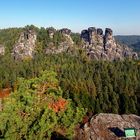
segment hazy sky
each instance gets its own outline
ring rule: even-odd
[[[140,0],[0,0],[0,28],[14,27],[17,26],[17,27],[24,26],[28,24],[33,24],[40,27],[40,26],[47,27],[52,26],[58,29],[64,27],[70,28],[72,31],[79,32],[83,29],[88,27],[91,26],[104,28],[109,27],[113,29],[114,30],[114,34],[140,34]]]

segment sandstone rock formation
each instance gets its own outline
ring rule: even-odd
[[[101,114],[93,116],[90,120],[90,121],[85,124],[77,133],[77,135],[75,138],[75,140],[121,140],[126,139],[125,136],[124,132],[124,128],[136,128],[137,130],[137,137],[135,138],[129,138],[129,140],[139,140],[140,138],[140,130],[138,130],[140,127],[140,117],[135,115],[125,115],[109,114],[105,114],[101,113]]]
[[[88,56],[92,59],[101,60],[99,59],[106,60],[111,60],[109,61],[116,60],[122,60],[126,58],[129,58],[138,59],[138,55],[129,48],[126,46],[118,44],[115,40],[113,36],[113,31],[107,27],[105,31],[105,35],[103,34],[103,30],[100,28],[91,27],[86,30],[83,30],[81,33],[82,46],[81,46],[86,52]],[[71,30],[66,28],[64,28],[58,31],[56,29],[52,28],[47,28],[48,34],[50,39],[47,43],[46,41],[48,47],[44,50],[47,54],[51,54],[49,53],[56,54],[66,52],[71,49],[74,45],[74,42],[71,37]],[[22,32],[19,38],[19,39],[15,45],[12,53],[16,60],[17,59],[32,58],[34,54],[36,45],[37,35],[33,30],[25,30],[27,31]],[[0,49],[2,53],[3,55],[4,51],[5,50],[1,49]],[[59,37],[59,41],[57,40]]]
[[[95,27],[91,27],[87,29],[89,30],[84,30],[81,32],[81,36],[83,43],[83,48],[86,49],[87,53],[88,54],[90,58],[100,60],[98,59],[109,60],[122,60],[127,57],[127,58],[131,58],[136,59],[138,58],[137,53],[133,52],[132,49],[128,48],[127,46],[123,46],[117,43],[114,38],[113,35],[113,31],[111,29],[107,28],[106,27],[105,34],[104,36],[103,34],[103,30],[99,28],[97,30]]]
[[[66,28],[61,29],[59,30],[62,34],[66,35],[70,35],[71,34],[71,30]]]
[[[2,45],[0,45],[0,55],[4,55],[5,53],[5,47]]]
[[[48,29],[49,36],[52,40],[54,37],[54,35],[56,31],[53,27],[49,28]]]
[[[54,54],[56,54],[64,52],[67,52],[69,48],[71,48],[72,47],[74,43],[70,35],[71,35],[71,30],[66,28],[64,28],[58,31],[62,34],[62,35],[64,39],[63,42],[59,42],[58,47],[57,45],[57,49],[55,46],[54,48],[52,44],[52,47],[47,48],[45,52],[47,53],[45,54],[51,54],[49,53]]]
[[[37,37],[36,33],[34,31],[30,30],[27,30],[21,33],[18,41],[15,45],[13,49],[13,54],[16,60],[17,59],[32,58],[35,50],[35,45]]]
[[[70,46],[74,44],[74,43],[70,35],[71,35],[71,30],[66,28],[64,28],[60,30],[60,34],[61,32],[62,34],[65,38],[64,44],[65,43],[66,43]]]

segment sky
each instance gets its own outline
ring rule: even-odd
[[[140,35],[140,0],[0,0],[0,28],[17,27],[23,27],[27,25],[33,24],[39,27],[50,27],[52,26],[57,29],[64,28],[64,27],[69,28],[74,32],[82,32],[80,31],[89,27],[104,28],[102,29],[109,28],[113,29],[115,35]]]

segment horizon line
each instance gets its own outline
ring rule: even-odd
[[[84,28],[79,31],[75,31],[72,29],[68,27],[65,27],[59,28],[52,26],[44,26],[32,24],[25,24],[27,25],[15,26],[10,26],[0,27],[0,30],[10,29],[15,28],[25,28],[27,26],[31,26],[32,25],[40,29],[41,28],[46,28],[44,29],[51,28],[51,27],[57,30],[60,30],[64,28],[70,29],[72,33],[79,33],[79,35],[82,31],[83,30],[87,30],[89,27],[85,28]],[[129,33],[131,34],[127,33],[115,33],[113,29],[114,28],[108,27],[104,28],[101,28],[104,32],[106,28],[109,28],[113,30],[113,36],[140,36],[140,32],[139,34],[133,34]],[[94,26],[90,26],[90,27],[94,27]],[[95,27],[97,30],[98,28]]]

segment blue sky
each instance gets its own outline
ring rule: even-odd
[[[91,26],[104,28],[109,27],[113,29],[114,30],[114,34],[140,34],[140,0],[1,0],[0,3],[0,28],[15,27],[20,27],[24,26],[28,24],[33,24],[39,27],[41,26],[45,27],[49,27],[52,26],[58,29],[65,27],[70,28],[72,31],[79,32],[83,29],[87,28]]]

